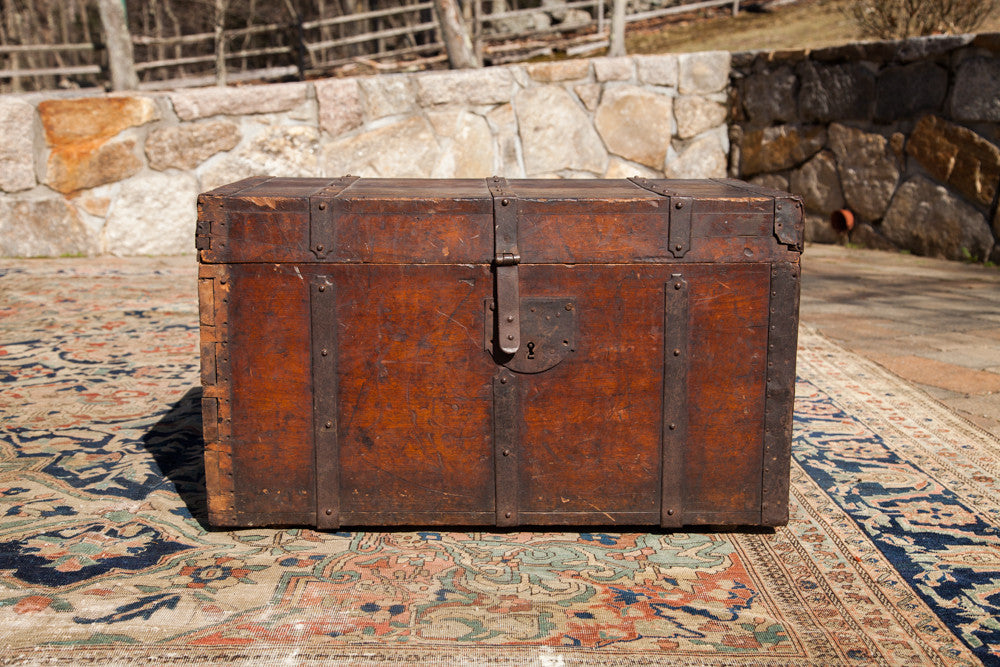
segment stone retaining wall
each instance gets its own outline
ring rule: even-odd
[[[813,51],[730,54],[723,52],[563,61],[482,69],[128,95],[56,94],[0,97],[0,256],[193,253],[196,193],[251,175],[335,177],[346,173],[390,177],[622,177],[634,175],[700,178],[730,175],[802,194],[808,209],[808,240],[853,243],[958,259],[1000,262],[1000,216],[997,212],[1000,151],[1000,34],[857,44]],[[849,235],[836,235],[828,224],[831,211],[850,209],[857,223]]]
[[[193,253],[197,193],[252,175],[336,177],[348,173],[368,176],[401,177],[623,177],[635,175],[703,178],[725,176],[728,162],[727,98],[730,54],[716,53],[605,58],[488,68],[244,87],[195,89],[157,94],[3,96],[0,105],[0,256],[121,255]]]
[[[1000,263],[1000,220],[996,204],[1000,168],[1000,34],[942,37],[852,45],[814,51],[738,54],[733,59],[732,175],[803,195],[808,210],[807,240],[830,242],[844,240],[871,247],[902,249],[925,255]],[[857,223],[848,236],[839,238],[829,225],[830,212],[849,208]]]

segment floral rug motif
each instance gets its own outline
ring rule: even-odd
[[[436,531],[323,533],[306,529],[215,531],[206,528],[201,432],[195,265],[193,258],[9,261],[0,271],[0,664],[241,664],[624,665],[1000,665],[1000,443],[905,383],[806,329],[801,334],[792,471],[791,522],[773,533],[463,532]]]

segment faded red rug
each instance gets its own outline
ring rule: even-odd
[[[801,333],[790,525],[773,533],[463,532],[357,532],[326,534],[308,530],[206,531],[200,430],[195,260],[185,259],[7,261],[0,280],[0,664],[186,664],[695,665],[1000,664],[1000,444],[894,376],[807,331]]]

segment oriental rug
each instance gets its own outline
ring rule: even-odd
[[[324,533],[305,529],[214,531],[204,525],[204,471],[201,461],[195,261],[188,259],[10,261],[0,271],[0,664],[491,665],[1000,665],[1000,443],[896,377],[807,330],[801,331],[789,524],[773,532],[354,532]]]

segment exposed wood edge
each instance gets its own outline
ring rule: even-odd
[[[767,526],[785,525],[788,521],[789,475],[794,399],[797,332],[800,286],[800,267],[797,257],[794,261],[773,263],[771,267],[765,405],[761,498],[761,524]]]
[[[231,420],[231,377],[228,346],[228,326],[229,296],[231,284],[229,279],[230,269],[228,265],[203,265],[199,266],[199,314],[201,338],[202,418],[205,447],[204,455],[210,517],[220,516],[235,512],[235,492],[232,462]],[[213,525],[232,525],[227,520],[219,518],[220,524],[212,521]]]

